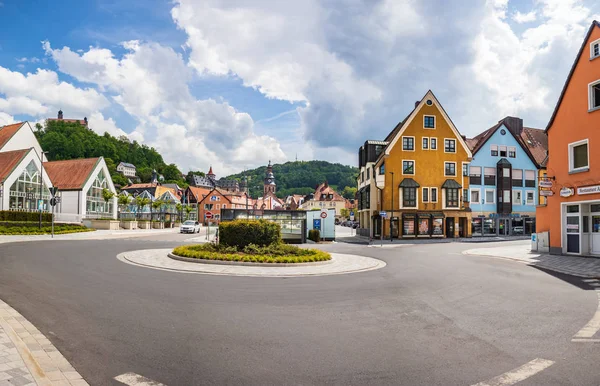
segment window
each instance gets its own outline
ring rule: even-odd
[[[429,202],[429,188],[425,187],[423,188],[422,189],[422,202],[426,203]]]
[[[361,171],[361,182],[364,182],[364,171]]]
[[[496,145],[491,145],[491,156],[498,156],[498,146]]]
[[[526,204],[529,205],[534,205],[534,191],[527,191],[526,194]]]
[[[522,187],[523,185],[523,170],[521,169],[513,169],[512,174],[512,186],[515,187]]]
[[[463,163],[462,166],[462,174],[463,176],[467,176],[469,175],[468,172],[468,164]]]
[[[220,205],[218,204],[216,204],[216,208],[217,210],[220,209]]]
[[[433,116],[424,116],[424,128],[435,128],[435,117]]]
[[[522,205],[522,191],[520,190],[513,190],[512,199],[512,204],[515,205]]]
[[[426,150],[427,149],[429,148],[429,138],[425,137],[423,137],[422,140],[422,149]]]
[[[589,169],[588,139],[581,141],[569,144],[569,171],[571,172],[584,171]]]
[[[452,139],[445,139],[444,142],[444,147],[445,145],[444,151],[447,153],[455,153],[456,151],[456,140]]]
[[[437,138],[430,138],[430,149],[433,150],[437,150]]]
[[[597,41],[592,42],[590,48],[590,58],[593,59],[599,56],[600,56],[600,41],[597,40]]]
[[[459,206],[458,201],[458,190],[460,189],[454,188],[450,188],[446,189],[446,207],[451,208],[456,208]]]
[[[485,193],[485,203],[488,204],[494,204],[494,200],[495,192],[494,190],[486,190]]]
[[[417,188],[403,188],[403,207],[416,207],[416,192]]]
[[[508,148],[508,156],[511,158],[516,158],[516,147],[514,147],[512,146]]]
[[[386,164],[382,163],[379,169],[379,173],[380,175],[384,175],[385,173],[385,165]]]
[[[567,213],[579,213],[579,205],[568,205],[567,208]]]
[[[600,80],[589,85],[589,110],[593,110],[599,108],[600,108]]]
[[[414,137],[402,137],[403,143],[403,150],[408,151],[414,151]]]
[[[536,171],[532,170],[525,170],[525,187],[535,187],[536,185],[536,176],[535,178]]]
[[[371,179],[370,178],[370,170],[368,167],[366,170],[366,173],[367,171],[366,176],[367,180]]]
[[[468,203],[469,201],[469,193],[468,189],[463,189],[463,202]]]
[[[481,185],[481,167],[473,166],[471,166],[469,172],[469,183],[473,185]]]
[[[437,188],[433,187],[431,189],[430,187],[431,193],[431,201],[432,203],[436,203],[438,201],[437,198]]]
[[[212,210],[213,208],[213,204],[204,204],[204,209],[207,210]]]
[[[415,174],[414,167],[414,161],[403,161],[403,174],[406,174],[411,175]]]
[[[499,146],[499,153],[500,157],[506,157],[507,155],[507,147],[505,146]]]
[[[475,204],[479,204],[481,200],[480,197],[480,190],[476,189],[478,190],[471,190],[470,195],[471,193],[471,200],[470,202]]]
[[[484,184],[486,185],[495,186],[496,184],[496,168],[485,167],[484,170]]]
[[[90,187],[86,194],[86,215],[91,217],[96,216],[112,216],[113,206],[114,199],[107,202],[103,199],[102,193],[104,189],[109,189],[107,179],[103,171],[101,170],[94,180],[93,184]],[[36,178],[38,174],[31,173],[30,167],[28,167],[25,172],[32,177],[31,182],[35,182],[40,183],[40,180]],[[32,162],[29,165],[36,169],[32,169],[37,173],[36,165]],[[39,199],[39,190],[35,194],[35,200]],[[23,178],[25,176],[24,172]]]
[[[445,162],[445,176],[456,176],[456,163],[452,162]]]
[[[510,203],[511,201],[511,191],[509,190],[503,190],[502,193],[503,193],[502,200],[503,203]]]
[[[214,195],[210,197],[210,201],[220,201],[220,197],[215,195]]]

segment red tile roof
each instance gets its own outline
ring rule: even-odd
[[[0,152],[0,182],[4,182],[5,179],[12,173],[14,169],[21,161],[31,150],[31,148],[25,149],[5,152]]]
[[[547,156],[548,152],[548,139],[546,131],[542,129],[539,129],[524,127],[521,134],[521,138],[523,142],[527,147],[534,158],[538,165],[545,166],[544,162]]]
[[[48,174],[52,182],[53,186],[58,187],[59,190],[81,190],[96,166],[100,158],[89,158],[87,159],[79,159],[48,162],[44,163],[44,169]]]
[[[65,119],[51,118],[46,119],[49,121],[58,121],[70,123],[78,123],[84,126],[87,126],[88,123],[85,120],[81,119]]]
[[[19,123],[12,124],[10,125],[6,125],[0,128],[0,149],[2,148],[23,125],[26,122],[21,122]]]

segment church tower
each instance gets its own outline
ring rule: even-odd
[[[271,161],[269,159],[269,163],[267,167],[265,179],[264,178],[264,183],[263,196],[265,196],[269,193],[275,194],[276,190],[276,186],[274,174],[273,173]]]

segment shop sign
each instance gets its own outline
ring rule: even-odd
[[[540,195],[543,196],[547,196],[545,197],[552,196],[554,195],[554,192],[550,190],[540,190]]]
[[[553,186],[553,181],[551,180],[543,180],[539,181],[539,187],[542,188],[552,188]]]
[[[566,229],[575,230],[579,231],[579,225],[577,224],[567,224]]]
[[[565,187],[561,189],[559,194],[560,194],[561,197],[569,197],[573,195],[574,194],[574,190],[571,188]]]
[[[594,185],[596,186],[591,186],[581,187],[577,189],[577,194],[579,195],[592,194],[596,193],[600,193],[600,185]]]

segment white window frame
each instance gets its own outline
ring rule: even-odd
[[[593,86],[600,84],[600,79],[598,79],[588,84],[588,111],[594,111],[600,109],[600,103],[598,107],[593,107],[594,101],[594,97],[592,91]]]
[[[498,147],[498,156],[501,157],[508,157],[508,147],[505,145],[501,145],[499,146]],[[501,152],[505,151],[505,154],[506,155],[502,156]]]
[[[495,157],[499,155],[498,146],[499,145],[494,145],[493,143],[490,147],[490,156]],[[492,155],[493,150],[494,151],[496,152],[496,155]]]
[[[422,137],[421,143],[422,149],[423,150],[429,150],[430,146],[429,139],[429,137]],[[427,147],[424,147],[424,141],[427,140]]]
[[[402,175],[415,176],[416,174],[416,162],[415,160],[403,159],[402,162]],[[403,164],[405,161],[408,162],[413,162],[413,173],[409,174],[405,174]]]
[[[423,118],[423,128],[427,130],[435,130],[436,128],[437,121],[436,116],[432,115],[424,115]],[[433,117],[434,119],[434,126],[433,128],[427,127],[425,127],[425,118],[427,117]]]
[[[436,150],[436,152],[438,148],[437,145],[438,144],[437,137],[429,137],[429,149],[432,150]],[[432,139],[436,140],[435,141],[435,145],[436,144],[435,148],[432,147],[431,142],[432,144]]]
[[[568,144],[568,152],[569,168],[569,172],[574,172],[585,171],[589,170],[590,162],[590,158],[589,156],[590,152],[589,141],[586,137],[586,139],[571,143]],[[574,168],[574,156],[573,152],[575,146],[584,145],[582,144],[587,144],[588,148],[587,155],[587,166],[578,168]]]
[[[535,205],[535,191],[533,190],[526,190],[525,193],[526,198],[525,196],[526,204],[524,205]],[[529,194],[531,194],[532,200],[531,198],[531,202],[528,198]]]
[[[512,205],[523,205],[523,190],[519,189],[513,189],[512,192]],[[514,193],[519,193],[521,196],[518,203],[515,202],[516,194]]]
[[[598,39],[590,43],[590,60],[593,59],[600,57],[600,53],[599,55],[594,55],[594,45],[598,45],[599,47],[599,54],[600,52],[600,39]]]
[[[415,141],[415,137],[413,136],[402,136],[401,141],[402,139],[402,151],[409,152],[415,152],[416,145]],[[412,138],[413,140],[413,149],[411,150],[405,150],[403,145],[404,143],[404,138]]]
[[[496,204],[496,189],[485,189],[485,193],[484,202],[486,204]],[[493,194],[493,200],[492,202],[488,202],[487,199],[487,194],[488,192],[492,192]]]
[[[439,189],[436,187],[430,187],[429,190],[430,198],[429,196],[429,201],[432,203],[437,203],[439,199],[438,193],[439,195]],[[436,200],[435,201],[431,198],[433,198],[433,190],[437,191],[436,192],[435,196]]]
[[[456,177],[457,171],[456,169],[457,163],[452,161],[444,161],[444,176],[451,177]],[[446,164],[454,164],[454,175],[450,175],[446,174]],[[461,172],[462,174],[462,171]]]
[[[515,146],[508,146],[508,149],[507,154],[508,158],[517,158],[517,147]],[[512,157],[510,155],[511,151],[515,153],[513,154],[516,156]]]
[[[444,153],[452,154],[456,154],[457,152],[457,140],[454,138],[444,138]],[[454,152],[446,152],[445,141],[448,140],[454,141]]]
[[[481,204],[481,189],[473,188],[475,189],[470,189],[469,195],[471,205],[472,204],[474,203],[472,199],[473,195],[473,192],[477,192],[478,198],[478,202],[477,200],[476,204]]]
[[[430,201],[429,188],[427,187],[422,187],[422,202],[424,203],[428,203]],[[426,196],[424,192],[427,190],[427,199],[425,199]]]

